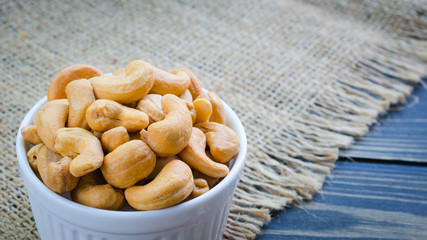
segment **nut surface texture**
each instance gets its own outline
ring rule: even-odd
[[[216,94],[212,92],[208,92],[207,95],[209,98],[210,102],[212,106],[212,114],[210,117],[209,122],[216,122],[222,124],[226,124],[226,116],[225,112],[224,107],[220,99]]]
[[[188,91],[189,90],[191,94],[193,99],[196,99],[203,91],[203,90],[198,78],[197,77],[192,71],[186,68],[180,68],[173,71],[172,72],[182,71],[183,72],[187,73],[187,74],[190,78],[190,83],[188,87]]]
[[[67,127],[78,127],[87,129],[89,128],[86,121],[86,111],[89,105],[95,101],[95,97],[93,91],[93,89],[88,80],[84,79],[81,79],[70,82],[66,87],[66,93],[69,105],[69,113]]]
[[[24,140],[34,145],[36,145],[42,143],[42,141],[38,135],[37,132],[37,126],[35,125],[28,125],[30,126],[26,126],[21,129],[21,135],[23,136]]]
[[[158,122],[159,121],[164,119],[164,111],[163,113],[161,102],[162,96],[158,94],[149,94],[139,101],[137,105],[137,109],[144,112],[148,115],[150,119],[150,123]]]
[[[187,73],[180,71],[175,71],[171,73],[165,71],[155,67],[153,67],[154,82],[150,93],[154,93],[163,95],[168,94],[173,94],[178,96],[184,93],[186,89],[188,89],[191,80]]]
[[[130,137],[125,127],[120,126],[109,130],[103,133],[101,137],[101,141],[103,148],[104,149],[108,152],[110,152],[126,142],[130,141]]]

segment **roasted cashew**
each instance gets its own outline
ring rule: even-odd
[[[140,140],[132,140],[121,145],[105,156],[103,165],[101,166],[101,170],[106,181],[113,186],[119,188],[127,188],[132,186],[139,181],[149,176],[155,167],[156,159],[155,153],[149,148],[147,144]]]
[[[170,94],[166,94],[161,98],[162,108],[166,116],[164,120],[152,124],[148,127],[147,131],[143,130],[140,132],[142,141],[143,139],[159,157],[164,157],[175,155],[183,149],[187,145],[191,135],[192,125],[192,121],[190,113],[185,102],[174,95]]]
[[[173,94],[178,96],[184,93],[187,88],[189,87],[190,83],[190,78],[186,72],[180,71],[174,71],[171,73],[167,72],[153,66],[154,83],[149,93],[154,93],[162,95],[169,94]]]
[[[193,102],[193,98],[190,91],[187,89],[184,93],[179,96],[179,98],[180,98],[186,101],[191,103]]]
[[[207,142],[214,160],[222,163],[226,163],[238,154],[240,144],[239,139],[236,133],[232,129],[225,125],[213,122],[209,122],[207,123],[203,123],[195,124],[195,127],[199,128],[205,133]]]
[[[154,168],[150,175],[147,178],[147,180],[153,180],[160,172],[166,164],[173,160],[181,160],[176,156],[172,156],[168,157],[160,157],[156,159],[156,163]]]
[[[165,208],[176,204],[184,200],[188,196],[190,195],[194,187],[194,183],[192,173],[190,167],[180,160],[173,160],[166,164],[154,180],[143,186],[134,186],[125,190],[125,195],[126,199],[131,206],[139,210],[149,210]]]
[[[93,89],[89,81],[85,79],[81,79],[70,82],[67,86],[65,91],[67,96],[69,106],[69,113],[67,127],[78,127],[82,128],[89,129],[85,116],[88,106],[95,101],[95,97],[93,91]]]
[[[201,130],[197,128],[193,128],[190,140],[188,144],[178,155],[181,159],[193,168],[201,172],[202,173],[212,177],[217,177],[219,178],[224,177],[228,174],[229,170],[227,166],[223,164],[212,161],[205,153],[206,143],[206,139],[205,135]]]
[[[219,182],[219,178],[215,177],[211,177],[204,174],[199,171],[192,169],[194,179],[198,178],[202,178],[206,180],[210,189],[212,188]],[[208,153],[207,156],[209,157]]]
[[[149,122],[149,118],[147,114],[139,110],[126,107],[116,102],[110,100],[102,99],[98,99],[89,106],[86,112],[86,119],[89,126],[92,130],[97,131],[103,132],[116,127],[121,126],[125,127],[129,132],[138,131],[148,126]]]
[[[34,145],[36,145],[42,143],[42,141],[38,135],[37,133],[37,129],[36,125],[28,125],[30,126],[26,126],[21,129],[21,135],[23,136],[24,140]]]
[[[208,122],[212,114],[212,105],[208,97],[204,92],[197,97],[193,103],[195,111],[196,111],[196,116],[195,123],[199,123]]]
[[[174,73],[180,71],[187,73],[190,78],[190,83],[188,87],[188,89],[190,92],[194,100],[195,99],[203,92],[203,90],[199,81],[199,80],[193,72],[186,68],[180,68],[173,71],[171,72]]]
[[[123,206],[124,202],[124,195],[122,190],[118,190],[114,189],[111,185],[107,184],[103,184],[97,175],[97,172],[92,172],[82,177],[81,177],[77,186],[71,193],[72,200],[83,205],[96,208],[110,210],[118,210]]]
[[[96,98],[101,99],[109,99],[123,104],[134,102],[144,97],[149,92],[153,85],[153,68],[150,64],[140,60],[136,60],[129,63],[125,70],[127,76],[113,75],[103,75],[89,79],[93,87]]]
[[[221,124],[225,124],[226,122],[226,116],[225,112],[224,107],[220,99],[216,94],[212,92],[208,92],[207,95],[209,98],[210,102],[212,106],[212,114],[210,117],[209,122],[216,122]]]
[[[91,132],[81,128],[60,128],[55,133],[55,150],[63,156],[71,157],[73,159],[70,165],[70,171],[73,176],[78,177],[82,176],[99,168],[102,164],[104,155],[103,153],[101,144],[98,138],[94,136]]]
[[[40,150],[46,144],[41,143],[32,147],[27,153],[27,157],[29,164],[34,172],[37,172],[37,155]]]
[[[126,142],[130,141],[130,137],[125,127],[120,126],[109,130],[103,133],[101,137],[101,141],[103,149],[104,149],[108,152],[111,152],[119,146],[125,143]]]
[[[139,101],[136,108],[144,112],[148,115],[150,119],[150,123],[152,123],[160,121],[164,119],[164,114],[162,109],[161,102],[162,96],[158,94],[148,94],[143,98]]]
[[[69,109],[68,105],[68,101],[65,99],[60,99],[58,100],[53,100],[49,102],[42,106],[34,118],[34,122],[37,128],[37,133],[40,138],[46,145],[50,150],[55,151],[54,144],[54,133],[59,129],[65,127],[68,116]]]
[[[37,165],[38,171],[44,184],[50,189],[58,194],[62,194],[70,191],[74,189],[77,185],[79,179],[71,174],[69,168],[71,162],[71,158],[67,157],[63,157],[55,152],[48,149],[45,144],[37,153]]]
[[[63,99],[67,98],[65,90],[67,85],[72,81],[79,79],[90,79],[90,78],[102,75],[101,71],[93,67],[86,65],[80,64],[70,66],[66,68],[59,72],[49,86],[47,95],[48,97],[48,102],[57,99]]]
[[[194,188],[191,194],[193,197],[197,197],[209,191],[209,187],[207,181],[205,179],[201,178],[195,178],[194,181]]]

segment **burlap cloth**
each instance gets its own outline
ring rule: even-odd
[[[111,72],[134,59],[142,59],[166,70],[184,66],[196,72],[204,87],[214,91],[237,112],[247,132],[249,147],[247,162],[241,181],[236,191],[224,238],[229,239],[252,239],[259,233],[261,226],[270,219],[270,212],[303,200],[309,200],[322,185],[325,176],[330,173],[338,156],[338,148],[350,145],[353,138],[366,133],[378,114],[386,110],[390,103],[402,100],[413,90],[406,82],[416,82],[425,71],[427,52],[427,3],[419,1],[210,1],[203,2],[129,1],[4,1],[0,2],[0,100],[0,123],[1,145],[0,164],[1,196],[0,239],[37,239],[38,235],[24,186],[19,174],[14,145],[18,127],[25,114],[32,105],[46,94],[48,85],[55,74],[70,64],[84,63],[95,66],[105,72]]]

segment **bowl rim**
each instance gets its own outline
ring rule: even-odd
[[[206,193],[198,197],[185,202],[180,203],[174,206],[162,209],[145,211],[134,210],[128,211],[116,211],[93,208],[72,201],[62,196],[55,193],[46,187],[33,171],[28,163],[25,147],[25,142],[21,134],[22,127],[27,126],[33,123],[33,117],[37,112],[47,101],[47,95],[36,103],[26,114],[20,125],[17,135],[16,142],[16,152],[21,175],[21,178],[28,177],[30,182],[34,186],[29,186],[25,185],[26,188],[35,187],[35,190],[49,198],[61,207],[69,209],[73,211],[80,211],[101,217],[120,219],[121,218],[149,218],[160,217],[172,214],[178,214],[189,210],[218,195],[230,185],[234,183],[233,179],[239,179],[244,167],[247,153],[247,140],[245,131],[241,122],[237,115],[228,104],[222,100],[227,117],[227,124],[232,126],[239,137],[240,143],[239,153],[235,159],[230,171],[228,175],[212,189]]]

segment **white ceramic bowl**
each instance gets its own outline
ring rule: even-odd
[[[114,211],[104,210],[88,207],[74,202],[49,190],[31,170],[26,157],[27,146],[20,133],[22,127],[33,124],[33,118],[41,106],[46,103],[48,98],[44,97],[30,109],[23,120],[17,135],[16,148],[20,171],[27,191],[39,234],[43,240],[87,239],[96,240],[124,239],[129,240],[137,239],[154,240],[199,240],[220,239],[224,230],[231,202],[235,188],[240,178],[246,157],[247,149],[247,142],[244,129],[238,117],[227,104],[223,102],[227,117],[227,125],[235,130],[240,140],[240,151],[238,155],[231,163],[231,169],[228,175],[212,189],[202,196],[166,209],[146,211]]]

